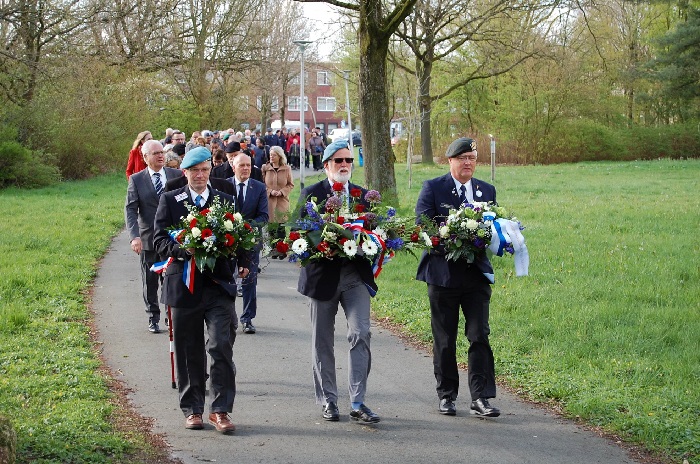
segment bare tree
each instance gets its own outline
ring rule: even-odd
[[[416,0],[400,0],[391,6],[379,0],[358,0],[354,3],[337,0],[322,0],[326,3],[358,13],[359,23],[358,31],[360,50],[359,91],[360,103],[360,111],[363,129],[363,149],[366,154],[365,179],[368,187],[381,190],[384,196],[391,201],[395,201],[397,197],[394,164],[394,155],[391,147],[389,126],[390,120],[387,87],[387,59],[390,39],[401,23],[411,12]],[[319,0],[295,0],[303,2],[316,2]]]
[[[535,53],[530,42],[518,36],[520,31],[524,32],[540,27],[550,16],[558,4],[557,0],[549,2],[513,2],[505,0],[490,2],[481,2],[466,0],[418,0],[413,12],[397,31],[397,35],[409,46],[415,56],[415,63],[412,69],[402,60],[392,57],[392,62],[415,75],[418,82],[422,163],[433,163],[431,123],[432,103],[446,97],[456,90],[475,80],[484,79],[506,73]],[[471,52],[463,53],[470,48],[481,47],[489,50],[488,58],[477,61],[472,59],[465,70],[455,69],[449,86],[433,95],[431,87],[434,65],[437,61],[454,59],[455,55],[475,55]]]

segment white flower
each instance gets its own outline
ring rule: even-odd
[[[428,247],[432,247],[432,241],[430,237],[426,232],[422,232],[421,235],[422,239],[423,237],[424,242]]]
[[[387,235],[385,231],[381,228],[377,228],[373,230],[373,234],[374,233],[379,236],[382,240],[387,240]]]
[[[225,230],[228,231],[232,231],[233,229],[233,225],[232,221],[228,220],[225,220],[223,225]]]
[[[378,249],[376,245],[373,241],[369,240],[365,240],[362,244],[362,249],[365,254],[369,256],[373,256],[377,253]]]
[[[439,233],[442,238],[446,238],[449,237],[450,234],[449,227],[445,225],[439,228]]]
[[[190,213],[187,217],[186,220],[188,223],[195,219],[195,216],[194,215]]]
[[[323,235],[323,237],[329,241],[335,241],[337,238],[337,234],[334,232],[326,230]]]
[[[238,221],[242,221],[244,220],[242,216],[239,212],[237,212],[233,214],[233,215],[237,222]]]
[[[306,240],[302,238],[299,238],[292,243],[292,248],[293,252],[297,254],[301,254],[305,252],[307,249],[308,245]]]
[[[201,230],[199,228],[195,227],[191,229],[191,233],[194,238],[198,238],[201,234]]]
[[[477,221],[472,219],[468,219],[466,222],[466,228],[469,230],[474,230],[478,228],[478,223]]]
[[[357,245],[355,241],[353,240],[347,240],[343,245],[343,249],[345,253],[348,257],[352,257],[356,255],[357,251]]]

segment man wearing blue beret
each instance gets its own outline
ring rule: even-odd
[[[234,197],[214,189],[207,184],[211,170],[211,152],[204,147],[197,147],[186,153],[181,166],[188,181],[188,185],[161,195],[155,219],[155,231],[154,244],[163,259],[170,257],[174,259],[165,272],[161,302],[172,307],[173,328],[178,381],[180,407],[186,418],[185,425],[186,429],[200,429],[204,428],[202,416],[205,407],[206,363],[204,328],[205,321],[209,340],[206,344],[210,357],[211,403],[209,421],[221,433],[233,432],[235,427],[229,416],[232,411],[236,390],[232,349],[236,331],[230,329],[236,325],[235,298],[236,294],[235,273],[244,278],[248,273],[249,257],[247,251],[239,250],[234,259],[218,258],[213,270],[195,270],[193,288],[188,288],[183,281],[184,263],[192,258],[192,250],[184,248],[170,237],[169,230],[180,223],[181,219],[189,214],[186,204],[193,205],[201,210],[210,206],[217,196],[221,203],[235,204]]]
[[[370,262],[366,259],[318,259],[301,268],[297,291],[309,298],[311,315],[313,377],[317,404],[322,404],[322,417],[328,421],[339,421],[339,416],[334,347],[334,326],[339,304],[343,307],[347,321],[347,338],[350,344],[348,360],[348,380],[351,410],[350,419],[363,423],[375,423],[380,421],[380,417],[372,411],[364,403],[371,362],[370,339],[370,297],[375,295],[377,290]],[[363,191],[359,202],[369,209],[369,205],[364,198],[367,190],[349,182],[354,161],[346,140],[339,140],[325,147],[322,162],[327,178],[302,190],[301,197],[302,202],[314,197],[319,204],[333,194],[332,183],[343,184],[345,199],[353,188]],[[301,217],[306,215],[306,209],[301,207]]]

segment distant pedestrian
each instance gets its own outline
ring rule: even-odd
[[[133,174],[138,172],[146,168],[146,164],[143,157],[141,146],[147,141],[153,138],[150,131],[144,131],[139,133],[132,146],[129,156],[126,168],[126,174],[127,180]]]

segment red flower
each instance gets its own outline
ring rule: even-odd
[[[225,236],[225,246],[228,247],[232,247],[235,242],[235,237],[234,237],[230,234],[226,233]]]
[[[205,239],[212,236],[213,234],[212,230],[208,228],[206,228],[202,230],[201,235],[202,239]]]
[[[190,229],[191,229],[197,226],[197,219],[195,218],[196,219],[192,219],[189,224]]]
[[[440,242],[439,238],[437,236],[433,236],[430,238],[433,246],[438,246]]]
[[[235,221],[235,218],[233,214],[229,212],[226,212],[224,215],[225,218],[233,222]]]
[[[419,235],[416,233],[412,233],[410,237],[410,240],[413,242],[418,242],[419,238]]]
[[[252,225],[251,227],[250,224],[246,222],[245,224],[244,222],[244,227],[249,231],[253,230],[252,229]]]
[[[345,222],[345,218],[342,216],[338,216],[337,220],[335,221],[339,224],[343,224]]]
[[[205,216],[209,213],[210,209],[208,208],[206,208],[202,210],[201,209],[200,213]]]
[[[316,247],[320,252],[324,253],[328,251],[330,247],[327,241],[321,241]]]
[[[361,204],[358,204],[354,205],[354,211],[358,213],[361,213],[365,211],[365,205]]]
[[[339,240],[339,244],[342,245],[347,241],[348,241],[348,239],[344,237],[343,237]]]
[[[286,243],[282,241],[276,243],[276,249],[279,253],[283,253],[285,254],[287,253],[289,249],[289,245]]]
[[[289,239],[293,241],[297,240],[302,237],[301,236],[299,232],[295,231],[291,231],[289,235]]]
[[[185,230],[183,230],[177,235],[176,240],[178,243],[182,244],[184,240],[184,238],[186,234]]]
[[[360,198],[362,194],[362,193],[361,189],[357,188],[354,188],[350,190],[350,196],[354,198]]]
[[[333,191],[337,192],[341,192],[344,191],[344,184],[338,182],[334,182],[333,186],[332,187]]]

